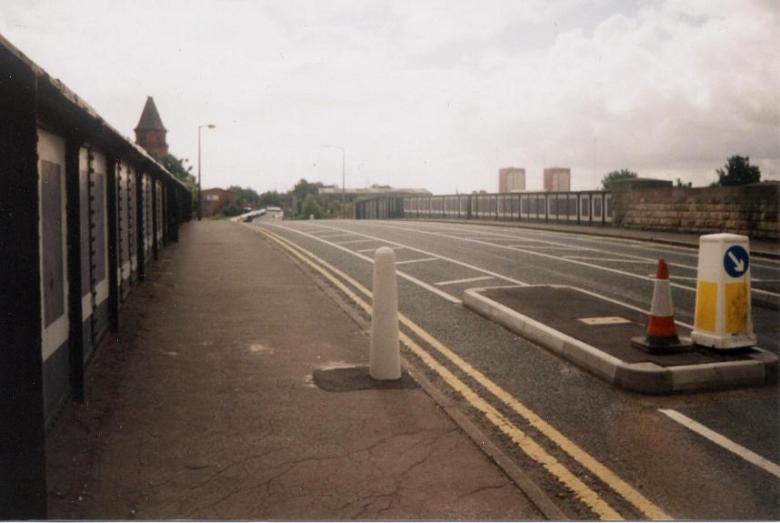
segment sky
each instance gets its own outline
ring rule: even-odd
[[[525,167],[528,190],[541,190],[543,167],[571,167],[573,190],[595,189],[606,172],[627,167],[643,176],[710,184],[729,156],[740,153],[762,169],[762,179],[780,180],[780,2],[773,0],[543,0],[121,0],[4,0],[0,5],[0,32],[30,58],[81,96],[117,129],[131,138],[147,96],[153,96],[168,134],[172,154],[189,159],[197,172],[198,125],[214,124],[216,129],[202,131],[203,187],[249,186],[259,191],[290,189],[299,179],[341,185],[342,155],[335,145],[345,149],[347,188],[376,184],[427,189],[437,194],[497,189],[499,167]]]

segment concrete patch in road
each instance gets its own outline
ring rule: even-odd
[[[778,357],[772,354],[757,348],[725,352],[717,352],[702,348],[670,354],[651,354],[631,347],[630,338],[643,335],[647,319],[645,315],[634,310],[599,298],[574,287],[555,285],[536,285],[472,288],[464,292],[463,301],[464,305],[520,335],[546,348],[603,379],[622,388],[639,392],[655,394],[763,385],[777,380]],[[629,322],[595,325],[587,325],[579,320],[584,316],[597,317],[619,316]]]

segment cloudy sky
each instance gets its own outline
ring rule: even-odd
[[[497,168],[512,165],[526,168],[528,190],[540,189],[543,166],[570,166],[573,190],[595,188],[604,172],[625,167],[645,175],[708,184],[729,155],[744,154],[761,167],[764,179],[780,180],[780,1],[484,0],[292,0],[3,0],[0,4],[0,32],[29,57],[72,88],[114,126],[131,137],[147,95],[153,95],[166,128],[172,153],[197,161],[197,125],[215,123],[203,136],[203,187],[238,184],[259,190],[288,190],[299,178],[341,184],[341,152],[321,145],[334,144],[346,149],[347,187],[379,183],[402,187],[425,187],[437,193],[497,189]]]

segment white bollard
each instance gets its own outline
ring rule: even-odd
[[[314,215],[312,214],[309,215],[309,220],[313,220],[314,219]]]
[[[387,247],[381,247],[375,251],[375,258],[373,280],[373,306],[371,332],[369,373],[372,378],[378,380],[395,380],[401,378],[398,320],[398,306],[394,251]]]

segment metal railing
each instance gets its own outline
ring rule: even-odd
[[[397,197],[377,197],[356,202],[356,219],[389,219],[394,218],[523,221],[600,225],[613,223],[612,193],[603,191],[581,191],[577,192],[527,192],[519,193],[440,195]]]

